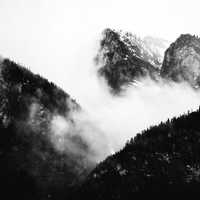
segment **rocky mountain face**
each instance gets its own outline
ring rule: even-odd
[[[191,34],[185,34],[183,35],[182,35],[173,43],[170,46],[166,51],[162,67],[161,74],[162,77],[178,82],[184,81],[188,82],[191,86],[196,88],[199,87],[200,83],[200,40],[198,37],[190,35]]]
[[[158,67],[161,68],[165,53],[166,49],[170,46],[171,43],[168,41],[161,38],[158,38],[150,36],[145,36],[143,40],[147,47],[152,51],[159,61],[159,63],[160,63]]]
[[[200,181],[200,129],[199,125],[200,115],[200,110],[196,111],[168,121],[157,126],[152,127],[138,135],[133,139],[130,140],[122,150],[114,155],[109,157],[103,162],[98,165],[88,177],[84,184],[79,188],[74,197],[74,199],[90,199],[107,200],[116,199],[120,200],[137,199],[156,199],[183,198],[191,198],[191,195],[199,195]]]
[[[106,80],[112,92],[117,93],[121,92],[124,89],[130,84],[134,85],[141,78],[148,77],[154,80],[165,79],[177,82],[187,82],[194,88],[198,88],[200,84],[200,40],[198,37],[187,34],[182,35],[167,49],[169,42],[158,38],[148,37],[142,39],[130,33],[121,31],[117,31],[110,29],[106,29],[103,34],[103,39],[101,40],[100,49],[96,60],[100,66],[98,74]]]
[[[103,76],[106,80],[111,88],[113,92],[118,92],[123,89],[123,87],[133,82],[137,79],[149,76],[155,81],[159,73],[159,69],[162,63],[161,57],[156,50],[152,50],[153,42],[149,46],[148,43],[149,39],[148,38],[144,41],[138,37],[132,34],[127,32],[118,31],[107,29],[103,33],[103,39],[101,40],[100,49],[96,59],[98,64],[101,66],[98,72],[100,76]],[[154,46],[156,45],[154,41]]]
[[[90,149],[87,143],[80,135],[68,134],[64,138],[54,133],[59,127],[53,127],[54,118],[58,116],[62,117],[72,128],[77,123],[70,118],[70,112],[81,110],[80,106],[67,94],[64,91],[40,76],[32,74],[29,70],[16,64],[8,59],[3,59],[0,64],[0,176],[1,182],[0,186],[3,199],[27,199],[31,200],[60,199],[66,199],[71,188],[80,183],[88,174],[95,164],[87,158]],[[73,152],[72,148],[76,148],[77,152]],[[65,142],[67,148],[63,149]],[[63,148],[59,149],[60,145]]]

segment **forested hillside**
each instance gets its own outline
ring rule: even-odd
[[[195,112],[189,113],[160,124],[157,126],[151,127],[130,140],[122,150],[114,155],[109,157],[103,162],[98,165],[88,177],[86,182],[81,186],[76,194],[76,199],[100,199],[104,200],[109,199],[134,199],[149,198],[156,199],[175,198],[185,197],[189,198],[193,195],[200,194],[200,128],[199,124],[200,118],[200,109]]]
[[[58,151],[54,143],[56,136],[51,129],[51,122],[54,116],[61,116],[72,124],[75,124],[68,114],[74,110],[78,111],[82,108],[61,89],[52,83],[38,75],[33,74],[26,68],[22,67],[7,59],[1,61],[0,68],[0,158],[0,170],[1,192],[2,198],[5,194],[5,199],[22,199],[26,200],[52,199],[64,199],[68,196],[69,192],[73,186],[79,184],[89,172],[94,163],[88,160],[86,156],[89,148],[84,140],[79,136],[71,134],[65,139],[69,141],[84,153],[73,153],[69,148],[64,151]]]
[[[200,109],[172,119],[149,128],[128,141],[124,148],[99,164],[88,157],[90,153],[95,154],[87,143],[87,139],[82,137],[79,129],[80,134],[67,134],[63,138],[55,134],[57,126],[52,131],[52,121],[59,115],[70,127],[69,132],[76,131],[76,121],[71,117],[71,113],[81,111],[81,106],[59,87],[38,75],[33,74],[27,69],[7,59],[1,59],[0,64],[0,174],[1,183],[0,187],[3,195],[8,199],[18,198],[24,200],[65,200],[96,199],[100,200],[115,199],[122,200],[148,198],[159,199],[184,196],[189,197],[193,194],[200,194],[200,128],[199,124],[200,118]],[[99,69],[98,73],[105,77],[111,89],[115,94],[121,91],[125,85],[133,84],[137,78],[149,77],[156,81],[161,78],[167,81],[173,81],[177,82],[186,81],[194,88],[199,88],[199,61],[200,43],[198,38],[190,35],[183,35],[174,43],[166,51],[162,69],[160,63],[155,64],[158,60],[148,51],[144,51],[144,47],[137,38],[128,34],[124,38],[117,32],[108,29],[104,32],[105,37],[101,42],[100,53],[96,59],[97,63],[103,58],[103,67]],[[134,39],[135,44],[128,39]],[[102,152],[106,151],[102,147]]]

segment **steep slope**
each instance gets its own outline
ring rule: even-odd
[[[147,36],[143,38],[143,41],[146,46],[151,50],[158,60],[160,64],[159,65],[158,67],[161,68],[164,57],[165,52],[168,47],[169,47],[171,43],[168,41],[161,38],[158,38],[150,36]]]
[[[86,141],[79,135],[75,135],[68,133],[64,138],[54,132],[54,130],[60,127],[52,127],[52,122],[58,116],[62,116],[71,127],[76,126],[76,122],[70,117],[70,113],[76,110],[77,112],[81,110],[80,106],[67,94],[59,88],[38,75],[34,75],[28,70],[7,59],[1,61],[0,66],[0,158],[0,169],[1,193],[2,197],[5,195],[4,199],[32,199],[36,200],[43,199],[59,199],[66,198],[72,186],[80,183],[95,164],[86,157],[90,153],[90,149]],[[72,147],[78,151],[74,152],[71,148]],[[63,146],[66,141],[66,148]]]
[[[148,45],[139,38],[134,35],[120,31],[119,32],[111,29],[106,29],[103,33],[103,39],[101,40],[100,49],[96,59],[98,64],[101,66],[99,70],[99,75],[105,78],[111,88],[113,92],[118,92],[123,89],[123,87],[133,82],[137,79],[148,76],[152,78],[152,79],[156,79],[158,74],[159,70],[158,70],[161,65],[160,59],[148,46]]]
[[[189,83],[191,86],[196,88],[200,86],[200,40],[198,37],[190,35],[191,34],[184,34],[179,37],[175,42],[170,45],[165,54],[165,55],[161,72],[161,76],[165,78],[170,79],[177,82],[185,81]]]
[[[179,198],[181,197],[190,198],[194,195],[200,194],[200,128],[199,124],[200,116],[200,110],[196,111],[168,121],[157,126],[152,127],[138,135],[133,139],[130,140],[122,150],[114,155],[109,157],[103,162],[99,164],[96,168],[89,176],[86,181],[76,193],[73,199],[96,199],[101,200],[121,199],[125,200],[130,199],[141,199],[146,198],[151,199]]]

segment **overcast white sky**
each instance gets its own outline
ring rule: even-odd
[[[189,33],[200,35],[200,0],[194,0],[96,0],[0,0],[0,54],[26,66],[34,72],[42,75],[63,88],[88,112],[88,116],[80,117],[80,121],[83,125],[83,130],[89,139],[88,142],[93,141],[93,145],[101,141],[105,142],[106,138],[101,135],[102,141],[93,132],[95,127],[103,131],[112,147],[116,150],[123,147],[126,140],[133,136],[139,131],[153,124],[157,124],[173,116],[178,116],[188,110],[192,110],[198,108],[199,104],[199,94],[184,85],[165,86],[149,82],[134,90],[129,91],[126,98],[113,98],[104,87],[104,83],[100,84],[97,80],[96,75],[91,69],[96,69],[92,60],[97,52],[98,44],[101,32],[107,27],[126,30],[143,36],[150,35],[173,41],[182,33]]]
[[[67,88],[64,79],[67,80],[71,78],[70,70],[74,70],[71,66],[77,70],[85,69],[84,63],[80,61],[87,56],[87,52],[91,50],[90,45],[98,39],[98,36],[104,28],[108,27],[127,30],[143,35],[151,35],[161,37],[173,41],[179,34],[184,33],[200,34],[200,26],[199,24],[200,14],[199,10],[200,4],[198,0],[142,0],[62,0],[0,0],[0,54],[4,56],[8,57],[29,67],[35,72],[39,73],[54,81],[62,87]]]

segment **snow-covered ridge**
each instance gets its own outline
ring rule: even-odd
[[[159,68],[161,67],[164,56],[164,53],[165,51],[168,47],[170,43],[169,41],[160,38],[156,38],[149,36],[143,38],[143,39],[136,35],[129,32],[122,31],[122,30],[117,31],[113,30],[119,35],[120,40],[128,47],[131,53],[135,56],[148,62],[154,66]]]

